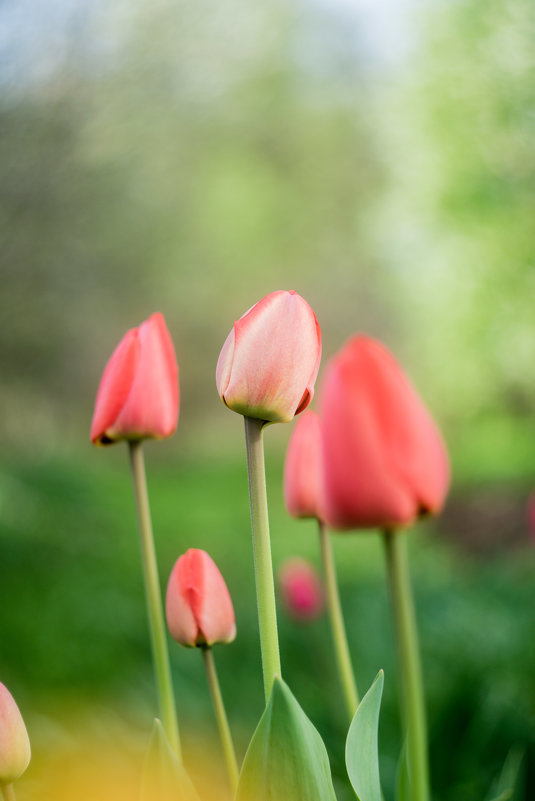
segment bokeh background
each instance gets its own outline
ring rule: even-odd
[[[215,654],[240,754],[263,708],[241,420],[222,407],[213,384],[217,355],[233,321],[269,290],[293,287],[309,300],[322,326],[326,359],[356,330],[381,338],[402,362],[446,434],[454,479],[445,513],[414,532],[412,551],[428,706],[435,801],[485,801],[504,763],[521,762],[515,800],[535,798],[535,530],[528,525],[527,502],[535,482],[535,193],[535,89],[534,10],[531,0],[332,0],[116,1],[4,0],[0,5],[0,367],[0,679],[13,691],[28,723],[35,757],[18,791],[19,799],[58,798],[134,798],[155,705],[134,511],[125,448],[92,449],[87,438],[94,398],[103,365],[122,334],[158,309],[164,313],[176,345],[181,379],[181,420],[175,438],[146,448],[152,507],[163,584],[177,556],[191,546],[208,549],[226,576],[237,610],[238,639]],[[384,666],[387,680],[380,730],[385,799],[392,801],[400,739],[395,660],[379,538],[371,533],[336,537],[335,546],[350,641],[362,690]],[[344,717],[325,619],[301,627],[280,614],[284,674],[327,742],[340,801],[351,798],[343,770]],[[223,771],[199,654],[174,647],[173,671],[187,759],[198,784]],[[274,561],[300,553],[319,563],[315,525],[288,519],[281,499],[282,462],[291,426],[278,426],[266,433]]]

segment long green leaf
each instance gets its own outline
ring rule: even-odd
[[[274,682],[270,698],[251,741],[245,757],[235,801],[336,801],[327,753],[321,737],[302,709],[286,684],[277,677]]]
[[[409,767],[407,757],[407,753],[406,742],[401,751],[398,763],[396,777],[396,801],[411,801],[411,791],[409,771]]]
[[[359,801],[382,801],[378,759],[378,725],[384,678],[382,669],[358,706],[350,726],[346,742],[346,766],[351,783]]]
[[[524,753],[523,749],[511,748],[506,758],[500,775],[493,787],[488,797],[492,801],[510,801],[513,797]]]
[[[199,798],[183,766],[171,748],[160,720],[155,719],[144,767],[141,792],[141,801],[199,801]]]

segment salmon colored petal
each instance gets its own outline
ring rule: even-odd
[[[166,618],[170,634],[179,643],[186,645],[194,646],[198,637],[198,626],[191,608],[190,585],[190,573],[188,560],[180,559],[175,564],[168,583],[166,595]]]
[[[286,507],[290,515],[299,518],[322,518],[323,492],[322,446],[320,424],[318,416],[311,410],[306,410],[302,416],[296,421],[289,443],[286,455],[284,470],[284,495]]]
[[[130,392],[134,378],[139,356],[140,349],[137,328],[128,331],[114,351],[107,364],[103,374],[97,395],[90,436],[93,443],[98,444],[106,444],[110,442],[107,432],[114,424]]]

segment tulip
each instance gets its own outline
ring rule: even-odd
[[[17,705],[11,694],[4,684],[0,683],[0,785],[9,785],[20,777],[25,771],[28,766],[31,755],[30,743],[25,725]]]
[[[222,348],[216,370],[217,388],[223,403],[231,409],[245,416],[272,422],[288,422],[305,409],[312,399],[321,356],[321,332],[314,313],[306,301],[294,291],[275,291],[258,302],[235,323]]]
[[[284,497],[287,510],[290,515],[297,518],[311,518],[322,519],[321,511],[323,488],[322,448],[320,420],[313,410],[307,409],[297,421],[290,439],[286,455],[284,470]]]
[[[298,558],[293,558],[286,561],[282,566],[279,573],[279,584],[284,605],[289,614],[297,620],[304,621],[312,620],[320,616],[324,608],[324,594],[322,584],[315,568],[306,560]]]
[[[95,445],[109,445],[121,440],[137,441],[146,438],[164,438],[173,434],[177,426],[179,402],[178,371],[173,344],[162,315],[157,312],[138,327],[128,331],[116,348],[106,366],[98,390],[90,437]]]
[[[321,411],[323,439],[325,506],[325,515],[328,523],[338,529],[377,527],[388,529],[408,525],[421,514],[438,512],[443,504],[449,483],[449,465],[445,446],[438,428],[407,377],[387,349],[377,341],[365,336],[354,336],[328,364],[323,386]]]
[[[210,646],[218,642],[229,643],[235,638],[236,630],[234,610],[226,584],[219,570],[209,555],[201,549],[190,549],[176,561],[171,573],[167,589],[166,602],[166,612],[168,628],[173,638],[179,643],[187,647]]]

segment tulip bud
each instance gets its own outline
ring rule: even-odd
[[[281,567],[279,574],[279,584],[284,605],[289,614],[297,620],[305,621],[314,619],[320,616],[324,608],[324,593],[321,581],[314,567],[304,559],[298,558],[293,558],[287,560]]]
[[[190,549],[176,561],[171,573],[166,593],[166,614],[168,627],[172,637],[179,643],[187,647],[210,646],[217,642],[230,642],[235,638],[236,632],[234,609],[225,581],[211,557],[202,549]]]
[[[327,524],[340,529],[376,527],[390,528],[410,524],[418,515],[438,512],[443,504],[449,484],[449,465],[446,449],[439,430],[405,374],[389,352],[382,344],[368,337],[356,336],[350,340],[328,364],[322,389],[321,413],[323,445],[325,515]]]
[[[30,743],[25,725],[17,705],[11,694],[4,684],[0,683],[0,784],[10,784],[19,778],[24,772],[28,766],[31,755]]]
[[[157,312],[137,328],[129,330],[116,348],[106,366],[98,390],[91,430],[91,441],[97,445],[109,445],[121,440],[138,440],[146,438],[164,438],[173,434],[177,426],[179,402],[178,371],[173,344],[162,315]]]
[[[306,301],[294,291],[275,291],[258,302],[235,323],[221,350],[216,371],[216,381],[219,394],[226,406],[242,415],[272,422],[288,422],[307,407],[312,398],[321,356],[321,332],[314,313]]]
[[[287,511],[291,516],[299,518],[313,518],[322,519],[321,511],[323,488],[322,448],[320,422],[318,416],[308,408],[295,424],[289,443],[286,455],[284,470],[284,495]]]

